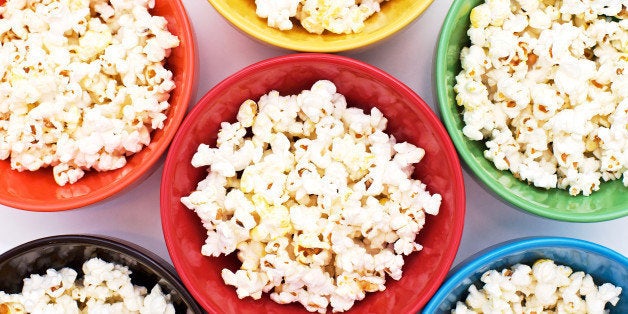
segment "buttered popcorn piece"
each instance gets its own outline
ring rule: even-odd
[[[172,73],[163,66],[166,56],[180,43],[177,37],[167,31],[165,18],[149,14],[155,2],[150,0],[122,1],[92,0],[76,1],[70,0],[34,1],[8,0],[0,9],[0,144],[0,159],[10,159],[12,169],[20,171],[34,171],[44,167],[52,167],[55,181],[60,185],[71,184],[82,178],[87,170],[107,171],[124,167],[127,157],[139,151],[150,143],[152,130],[163,128],[170,90],[174,88]]]
[[[256,14],[262,18],[266,18],[268,26],[282,30],[288,30],[292,29],[293,25],[291,18],[296,18],[300,23],[308,32],[313,33],[320,34],[327,30],[327,31],[338,34],[344,34],[357,33],[363,30],[364,26],[364,21],[372,15],[380,11],[380,4],[386,0],[255,0],[256,8]]]
[[[336,92],[336,86],[330,81],[322,80],[297,95],[281,96],[276,90],[262,96],[258,103],[248,99],[240,106],[235,123],[222,122],[215,149],[202,143],[191,160],[194,167],[208,167],[209,174],[190,195],[180,198],[183,204],[197,213],[207,231],[207,238],[201,250],[203,255],[214,256],[236,252],[242,264],[238,271],[221,270],[225,284],[236,286],[238,297],[259,299],[264,292],[270,293],[270,298],[279,303],[299,302],[308,310],[324,313],[329,305],[335,311],[345,311],[369,292],[384,290],[386,274],[397,281],[402,277],[403,257],[423,248],[414,239],[425,223],[426,214],[438,215],[442,196],[428,193],[423,182],[411,178],[415,165],[426,155],[424,150],[409,143],[396,143],[395,138],[385,133],[387,120],[376,107],[367,114],[362,109],[348,107],[344,96]]]
[[[487,150],[483,153],[498,169],[511,171],[516,177],[542,188],[559,188],[568,190],[571,195],[589,195],[599,189],[601,182],[623,178],[624,185],[628,186],[625,175],[628,171],[628,120],[625,108],[628,103],[628,24],[625,19],[626,1],[590,1],[488,0],[472,10],[470,15],[471,25],[468,33],[472,46],[463,48],[460,55],[462,70],[457,76],[455,88],[457,103],[463,107],[464,135],[473,140],[485,140]]]
[[[168,294],[164,294],[158,284],[153,287],[149,293],[145,287],[134,285],[131,281],[131,271],[125,266],[113,263],[106,262],[98,258],[92,258],[82,265],[83,278],[79,278],[76,270],[69,268],[63,268],[59,270],[48,269],[44,275],[33,274],[29,278],[25,278],[21,293],[9,294],[0,291],[0,312],[6,309],[10,313],[127,313],[150,314],[175,314],[175,309]]]
[[[605,309],[608,303],[613,306],[617,304],[622,289],[607,282],[597,287],[591,276],[581,271],[575,272],[569,267],[555,264],[553,260],[543,259],[535,262],[532,267],[524,264],[516,264],[509,268],[500,271],[490,270],[481,275],[480,279],[484,284],[479,291],[475,285],[471,285],[468,289],[469,293],[464,302],[458,301],[455,308],[451,310],[451,314],[474,313],[582,313],[606,313]]]

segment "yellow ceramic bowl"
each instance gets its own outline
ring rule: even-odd
[[[305,52],[339,52],[364,47],[384,39],[402,29],[414,20],[430,5],[433,0],[390,0],[382,3],[380,12],[373,15],[365,21],[365,27],[362,32],[353,34],[334,34],[326,31],[321,35],[309,33],[296,22],[291,30],[283,31],[267,26],[267,20],[256,15],[256,6],[254,0],[208,0],[221,15],[237,28],[252,37],[263,42],[286,49]]]

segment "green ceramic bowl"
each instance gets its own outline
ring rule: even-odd
[[[470,24],[469,15],[473,7],[481,4],[484,0],[454,0],[443,25],[439,39],[436,58],[435,83],[441,117],[459,154],[470,171],[491,192],[497,195],[506,202],[529,213],[556,220],[579,222],[594,222],[610,220],[628,215],[628,189],[618,180],[603,183],[598,191],[589,196],[570,196],[567,191],[558,189],[547,190],[535,187],[517,179],[508,171],[500,171],[482,155],[486,145],[481,141],[474,141],[467,138],[462,134],[463,121],[460,107],[456,105],[454,89],[455,77],[461,70],[459,55],[462,48],[469,45],[470,41],[466,33]]]

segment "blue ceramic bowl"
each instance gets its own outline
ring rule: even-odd
[[[571,267],[575,271],[583,271],[591,275],[597,285],[608,282],[622,288],[622,294],[616,306],[608,307],[611,313],[628,313],[628,258],[612,250],[594,243],[576,239],[556,237],[533,237],[509,241],[488,248],[470,257],[452,270],[449,277],[436,293],[423,310],[422,313],[450,313],[457,301],[466,299],[468,289],[471,284],[481,286],[480,278],[483,273],[492,269],[502,269],[507,268],[517,263],[532,265],[536,260],[543,258],[552,259],[558,264]]]

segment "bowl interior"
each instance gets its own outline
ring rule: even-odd
[[[266,19],[258,17],[255,12],[256,8],[254,1],[244,0],[233,0],[229,1],[215,0],[208,0],[222,16],[238,29],[258,40],[280,47],[292,50],[310,52],[335,52],[349,50],[369,45],[387,37],[403,28],[414,20],[430,5],[433,0],[395,0],[382,3],[380,12],[375,14],[365,21],[365,27],[362,32],[355,34],[334,34],[327,31],[321,35],[309,33],[296,22],[291,30],[283,31],[267,26]]]
[[[532,265],[537,259],[553,259],[557,265],[565,265],[571,267],[574,271],[583,271],[591,275],[597,285],[608,282],[622,288],[622,294],[616,306],[607,306],[611,313],[628,313],[628,299],[624,293],[628,287],[628,259],[620,254],[599,245],[579,240],[563,238],[533,238],[528,240],[516,241],[508,244],[490,248],[476,254],[452,270],[452,274],[426,307],[424,313],[450,313],[455,306],[457,301],[464,301],[468,294],[468,289],[471,284],[475,284],[478,289],[484,284],[479,280],[483,273],[492,269],[499,270],[507,268],[518,263]]]
[[[97,257],[107,262],[120,264],[128,267],[132,272],[131,277],[133,284],[146,287],[150,291],[158,282],[165,294],[171,294],[171,299],[177,313],[201,313],[200,309],[193,299],[178,280],[172,267],[165,261],[157,256],[129,243],[124,243],[119,240],[89,236],[73,235],[57,236],[35,240],[17,247],[0,255],[0,290],[9,293],[20,293],[23,285],[23,279],[35,274],[44,275],[49,268],[59,270],[65,267],[69,267],[77,271],[79,278],[83,276],[81,267],[84,262],[92,258]]]
[[[461,70],[459,55],[462,48],[470,44],[470,40],[466,34],[469,26],[469,15],[472,8],[480,4],[484,0],[456,0],[451,7],[442,28],[438,44],[436,66],[436,84],[440,115],[460,156],[465,161],[466,165],[488,190],[496,194],[508,203],[533,214],[553,219],[578,222],[588,222],[608,220],[628,215],[628,195],[627,190],[619,180],[603,183],[598,191],[589,196],[570,196],[567,191],[558,189],[547,190],[535,187],[517,179],[508,171],[501,171],[496,168],[493,163],[484,157],[483,152],[486,148],[483,142],[470,140],[463,135],[462,130],[464,123],[462,119],[462,108],[456,104],[454,88],[455,82],[455,77]]]
[[[169,101],[171,106],[168,110],[164,128],[153,132],[151,143],[141,151],[128,158],[125,166],[116,170],[103,172],[87,171],[84,177],[74,184],[69,184],[62,187],[57,185],[54,180],[51,167],[34,172],[19,172],[11,169],[9,160],[0,160],[0,203],[12,207],[36,211],[57,211],[82,207],[106,198],[122,190],[132,184],[137,184],[154,170],[161,155],[166,149],[184,116],[195,88],[195,50],[193,33],[181,0],[157,0],[151,14],[164,16],[168,22],[169,31],[179,37],[180,45],[172,50],[165,66],[172,71],[176,87],[171,93]]]
[[[418,236],[418,242],[424,246],[423,250],[408,257],[403,269],[405,274],[399,282],[388,278],[386,291],[368,294],[365,300],[356,303],[351,312],[389,312],[400,313],[415,312],[424,305],[443,279],[455,256],[461,235],[464,217],[464,190],[461,172],[454,149],[439,121],[424,102],[408,88],[391,77],[372,67],[351,59],[332,55],[297,54],[267,60],[240,71],[215,87],[198,103],[183,123],[173,142],[164,167],[161,190],[161,211],[165,240],[174,264],[187,287],[206,310],[221,312],[259,313],[264,312],[278,313],[307,312],[299,305],[277,305],[265,295],[259,302],[248,298],[239,301],[233,287],[224,284],[219,271],[224,268],[237,269],[238,263],[234,256],[214,258],[202,256],[199,251],[207,235],[195,213],[181,204],[180,198],[189,194],[206,175],[206,168],[192,168],[190,161],[200,142],[215,146],[217,132],[221,121],[234,121],[238,107],[246,99],[258,100],[260,96],[274,89],[284,95],[298,93],[320,79],[329,79],[337,85],[338,91],[346,96],[349,105],[366,109],[376,105],[388,119],[388,130],[400,141],[408,141],[426,149],[426,156],[416,168],[414,176],[421,179],[432,193],[441,193],[443,200],[439,215],[428,217],[425,227]]]

